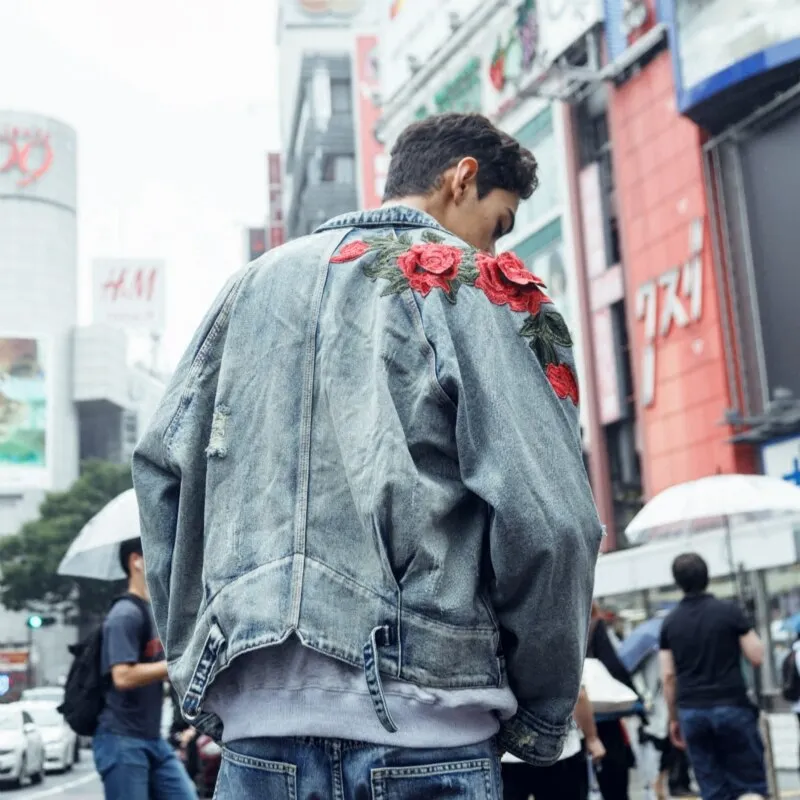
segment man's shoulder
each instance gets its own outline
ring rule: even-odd
[[[127,597],[116,600],[106,616],[104,622],[104,627],[119,626],[129,627],[134,626],[141,626],[144,622],[145,618],[144,611],[135,600]]]

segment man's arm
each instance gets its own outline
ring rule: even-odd
[[[214,411],[220,352],[225,339],[229,315],[244,271],[229,280],[200,325],[180,362],[152,419],[133,453],[132,471],[139,509],[141,534],[152,606],[157,628],[169,660],[180,655],[190,637],[202,599],[202,585],[181,586],[173,592],[173,562],[190,569],[190,574],[199,574],[203,555],[203,490],[206,472],[206,454]],[[182,535],[178,535],[179,511],[183,497],[184,503],[181,509]],[[181,433],[179,445],[174,443],[178,429]]]
[[[681,733],[678,715],[677,696],[677,683],[674,659],[671,650],[661,649],[659,653],[659,657],[664,695],[669,715],[670,737],[674,745],[680,749],[685,749],[686,745]]]
[[[519,712],[501,730],[500,745],[528,763],[547,765],[558,759],[579,693],[596,562],[602,531],[582,457],[577,404],[569,397],[560,398],[527,339],[520,334],[526,315],[493,304],[479,291],[461,289],[455,306],[439,295],[423,306],[424,328],[434,342],[440,385],[455,404],[458,457],[463,483],[487,504],[488,556],[493,578],[488,587],[499,624],[510,684],[519,702]],[[570,348],[555,348],[564,370],[575,371]],[[551,305],[544,310],[559,317]],[[442,310],[435,314],[437,301]]]
[[[755,667],[760,667],[763,663],[765,650],[763,643],[755,630],[750,630],[748,633],[740,637],[740,644],[742,652],[749,662]]]
[[[111,670],[112,680],[115,688],[119,691],[127,691],[149,685],[153,683],[166,681],[167,677],[167,665],[165,661],[150,663],[122,664],[115,664]]]
[[[103,640],[104,660],[108,667],[114,687],[120,691],[127,691],[165,680],[167,676],[166,661],[151,663],[139,663],[142,650],[142,643],[145,623],[149,629],[149,619],[146,624],[140,609],[134,607],[127,601],[120,601],[111,611],[103,627]]]
[[[593,761],[597,762],[605,756],[605,748],[599,738],[594,717],[593,708],[590,700],[583,686],[581,686],[578,699],[573,716],[577,725],[583,733],[587,749]]]

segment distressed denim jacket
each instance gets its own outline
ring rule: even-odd
[[[184,713],[196,726],[218,738],[221,721],[202,707],[210,684],[241,654],[297,636],[308,647],[362,669],[376,712],[387,731],[395,728],[383,702],[382,675],[432,688],[450,689],[510,686],[519,701],[518,713],[500,729],[499,746],[532,764],[550,764],[560,755],[579,688],[601,528],[582,461],[577,410],[578,396],[568,330],[538,282],[511,253],[494,257],[474,251],[420,211],[397,205],[343,216],[255,261],[229,281],[198,329],[134,455],[133,468],[152,606]]]

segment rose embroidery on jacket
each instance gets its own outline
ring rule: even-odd
[[[510,252],[494,256],[473,249],[446,244],[441,236],[426,230],[422,236],[423,242],[414,244],[408,232],[398,236],[377,236],[367,240],[355,240],[345,245],[331,259],[331,263],[343,263],[356,260],[369,253],[375,256],[363,264],[363,271],[371,280],[381,279],[387,281],[382,296],[400,293],[409,288],[425,297],[434,289],[441,290],[450,303],[455,303],[460,286],[467,285],[480,289],[494,305],[507,305],[514,311],[528,314],[520,332],[536,356],[557,396],[561,399],[569,399],[577,406],[579,399],[579,391],[572,368],[560,360],[557,347],[570,348],[573,340],[563,319],[556,311],[543,308],[552,302],[544,292],[545,284],[527,269],[518,256]]]

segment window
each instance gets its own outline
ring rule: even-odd
[[[331,80],[331,108],[333,113],[346,113],[350,112],[352,107],[351,84],[349,80]]]
[[[521,203],[517,215],[516,227],[521,230],[535,221],[555,211],[561,202],[560,169],[560,156],[557,146],[553,127],[552,108],[548,107],[540,113],[514,135],[522,145],[532,151],[538,163],[539,186],[530,199]]]
[[[343,184],[355,184],[355,161],[353,155],[326,155],[323,162],[322,178],[323,182],[333,182]]]

